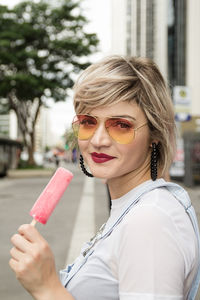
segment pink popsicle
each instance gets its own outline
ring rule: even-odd
[[[54,174],[38,198],[30,211],[30,215],[34,218],[34,220],[44,224],[48,221],[49,218],[59,201],[69,184],[73,176],[73,174],[69,171],[64,168],[60,167],[59,167]],[[33,225],[37,222],[32,222],[32,226]]]

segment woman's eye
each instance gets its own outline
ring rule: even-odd
[[[121,128],[130,128],[130,125],[125,123],[120,123]]]
[[[82,123],[82,125],[87,123],[89,121],[85,120],[81,120],[80,123],[81,125]]]
[[[80,124],[83,125],[95,125],[95,122],[93,120],[89,119],[85,119],[81,120]]]
[[[132,128],[131,124],[130,124],[126,122],[120,122],[122,121],[118,122],[117,122],[115,126],[117,126],[121,128],[128,129]]]

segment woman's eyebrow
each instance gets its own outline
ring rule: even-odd
[[[106,118],[126,118],[131,119],[135,121],[136,121],[136,118],[132,116],[128,115],[110,115],[112,116],[107,116],[104,118],[108,117]],[[93,115],[89,113],[86,114],[88,115],[96,118],[100,118],[96,115]]]
[[[118,115],[116,116],[112,116],[112,118],[129,118],[134,120],[135,122],[136,120],[133,116],[127,115]]]

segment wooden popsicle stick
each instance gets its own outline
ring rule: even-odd
[[[35,226],[37,222],[35,219],[33,219],[30,224],[30,225]]]

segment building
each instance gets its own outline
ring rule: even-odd
[[[190,112],[192,116],[200,115],[199,97],[200,91],[200,36],[200,1],[190,0],[112,0],[112,48],[111,52],[115,54],[139,56],[146,56],[152,58],[158,65],[165,78],[169,81],[172,91],[175,86],[186,86],[190,91],[191,108]]]
[[[0,136],[8,137],[9,138],[14,139],[14,140],[18,138],[18,131],[17,118],[15,113],[13,112],[15,111],[11,111],[7,114],[1,114],[0,117]]]
[[[57,140],[57,138],[53,132],[52,133],[51,124],[49,109],[44,107],[41,107],[39,116],[35,126],[35,151],[41,153],[45,152],[48,148],[52,148],[56,144]]]
[[[187,12],[186,19],[187,17],[186,36],[187,41],[186,46],[186,85],[190,87],[191,91],[192,102],[191,111],[192,115],[200,115],[199,94],[200,96],[200,54],[199,56],[200,50],[200,1],[191,0],[187,0]]]
[[[167,0],[160,1],[158,0],[112,0],[112,53],[124,55],[145,56],[152,58],[158,63],[163,74],[167,75],[167,8],[166,10]]]

